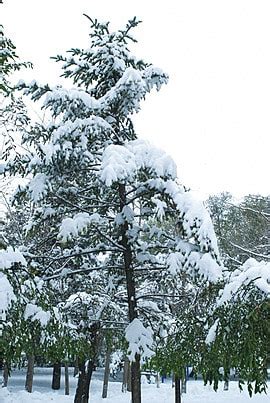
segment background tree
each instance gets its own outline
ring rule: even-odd
[[[231,194],[227,193],[222,193],[219,195],[212,196],[206,201],[211,214],[218,239],[220,250],[226,266],[233,268],[237,267],[245,262],[249,257],[253,257],[259,260],[269,260],[270,249],[269,248],[269,234],[270,204],[269,197],[260,195],[251,195],[245,196],[241,202],[235,203]]]

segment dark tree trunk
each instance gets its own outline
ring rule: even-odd
[[[94,362],[90,360],[89,360],[86,366],[85,361],[79,361],[79,374],[78,383],[74,400],[74,403],[88,403],[89,401],[89,391],[91,379],[94,367]]]
[[[129,228],[126,220],[121,227],[121,244],[124,249],[123,253],[124,259],[124,266],[126,278],[127,290],[128,298],[129,320],[131,323],[137,316],[137,308],[136,293],[135,282],[134,269],[132,265],[132,252],[131,247],[128,241],[128,237],[127,233]],[[135,357],[135,362],[132,362],[131,367],[131,375],[132,403],[141,403],[141,385],[140,362],[140,355],[137,354]],[[119,184],[120,211],[126,206],[126,188],[124,184]]]
[[[79,359],[79,375],[78,382],[74,399],[74,403],[89,403],[89,394],[90,384],[92,376],[93,371],[95,367],[96,361],[98,355],[100,340],[100,333],[99,331],[100,327],[100,323],[96,323],[90,329],[91,333],[92,345],[93,352],[92,359],[87,361],[87,366],[85,359]]]
[[[181,403],[181,378],[177,375],[175,375],[175,403]]]
[[[76,357],[74,364],[74,371],[73,375],[75,378],[77,374],[78,376],[79,370],[79,366],[78,357]]]
[[[127,390],[128,392],[132,392],[131,377],[131,364],[128,360],[127,376]]]
[[[55,364],[54,362],[53,368],[52,385],[52,389],[54,390],[58,390],[60,389],[61,377],[61,362],[56,362]]]
[[[107,398],[108,388],[109,379],[110,369],[110,363],[111,351],[109,347],[107,349],[106,356],[104,374],[103,389],[102,394],[102,398]]]
[[[8,379],[10,374],[10,371],[8,363],[4,362],[3,367],[3,374],[2,387],[7,387],[8,383]]]
[[[69,395],[69,372],[68,363],[65,362],[64,366],[65,372],[65,395]]]
[[[27,358],[27,370],[25,386],[25,390],[30,393],[32,393],[33,382],[34,368],[34,355],[29,355]]]
[[[130,363],[127,357],[125,357],[124,362],[123,374],[122,391],[124,393],[128,391],[131,392],[131,384],[130,367]]]

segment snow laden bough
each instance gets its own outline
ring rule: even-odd
[[[220,291],[213,314],[214,322],[208,331],[206,341],[209,355],[205,354],[205,359],[213,360],[213,355],[219,351],[219,364],[224,366],[225,375],[224,373],[225,380],[228,375],[231,367],[237,368],[240,389],[246,381],[249,394],[266,391],[267,385],[267,368],[269,365],[269,328],[270,323],[269,318],[270,296],[270,263],[263,261],[259,262],[250,257],[240,268],[228,273],[224,273],[225,281],[225,285]],[[206,380],[214,381],[217,388],[217,384],[219,375],[219,368],[212,368],[212,372],[213,380],[206,376]]]
[[[16,249],[14,250],[10,247],[8,247],[7,250],[1,250],[0,253],[0,317],[1,321],[0,322],[0,331],[2,334],[2,329],[3,323],[6,318],[6,314],[12,302],[12,301],[16,301],[16,297],[12,286],[9,281],[7,275],[4,273],[6,269],[10,269],[15,263],[19,263],[26,266],[26,262],[22,254]]]

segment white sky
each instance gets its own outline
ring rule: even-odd
[[[142,57],[169,73],[171,82],[158,93],[154,93],[143,103],[141,112],[134,118],[138,134],[164,149],[174,157],[178,167],[178,175],[184,184],[203,194],[214,193],[227,190],[238,196],[250,193],[269,194],[270,116],[270,6],[269,0],[101,0],[4,0],[0,7],[0,22],[4,25],[6,34],[12,38],[22,59],[32,61],[35,66],[33,71],[19,74],[24,78],[30,79],[34,78],[42,82],[56,83],[60,67],[48,58],[70,48],[88,46],[89,25],[83,13],[102,20],[110,20],[113,29],[122,28],[128,19],[136,15],[143,21],[135,34],[139,42],[134,50],[137,57]]]

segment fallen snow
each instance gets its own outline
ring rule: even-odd
[[[270,396],[263,394],[254,396],[249,398],[247,391],[240,392],[236,382],[230,382],[228,391],[223,391],[222,387],[215,393],[209,385],[205,387],[201,381],[192,381],[187,382],[187,394],[184,394],[182,398],[183,403],[269,403]],[[6,388],[0,389],[0,403],[40,403],[44,402],[61,403],[73,403],[73,395],[69,396],[63,396],[63,390],[59,391],[43,393],[35,391],[31,394],[24,391],[9,392]],[[117,382],[109,382],[108,398],[106,400],[101,398],[102,385],[102,381],[95,380],[91,385],[90,398],[90,403],[130,403],[130,393],[121,393],[121,384]],[[174,389],[172,389],[169,379],[167,383],[161,384],[159,389],[153,384],[142,383],[142,403],[174,403]]]

